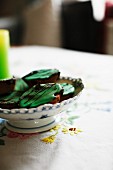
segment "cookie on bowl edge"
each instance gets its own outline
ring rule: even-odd
[[[15,78],[15,85],[13,89],[12,87],[12,91],[9,92],[11,93],[7,93],[0,95],[0,107],[6,109],[20,108],[19,107],[19,105],[18,104],[21,96],[25,91],[29,89],[29,87],[21,78],[17,78],[16,80]],[[5,89],[5,86],[4,87]]]
[[[16,82],[16,78],[12,77],[14,78],[0,80],[0,95],[3,95],[11,93],[14,89],[15,87]]]
[[[39,84],[51,83],[55,83],[60,76],[60,71],[57,69],[40,69],[42,70],[37,70],[33,71],[26,75],[21,78],[31,87],[34,85]]]
[[[61,100],[59,101],[62,101],[70,98],[73,97],[75,90],[74,86],[72,84],[66,83],[61,83],[61,85],[63,89],[63,95],[61,96]]]

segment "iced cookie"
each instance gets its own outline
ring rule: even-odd
[[[64,91],[63,90],[63,94],[61,98],[61,101],[65,100],[71,97],[73,97],[75,90],[74,86],[72,84],[66,83],[61,83],[61,85]]]
[[[10,93],[14,90],[15,86],[16,80],[15,78],[10,78],[12,79],[8,79],[0,80],[0,95],[2,95]]]
[[[17,108],[19,107],[18,103],[19,105],[19,101],[22,94],[27,90],[28,90],[29,86],[21,79],[17,79],[15,85],[14,91],[13,92],[9,94],[3,95],[0,97],[0,107],[6,109],[10,109]]]
[[[10,109],[17,108],[19,107],[18,102],[19,104],[20,96],[24,93],[19,91],[15,91],[10,94],[5,96],[0,99],[0,108],[6,109]]]
[[[23,94],[20,99],[19,105],[21,106],[19,107],[26,108],[30,108],[37,107],[44,104],[50,103],[54,104],[60,101],[60,98],[63,92],[63,90],[60,84],[49,83],[47,84],[35,85],[24,93]]]
[[[51,83],[55,83],[58,78],[59,78],[60,74],[59,70],[55,69],[43,69],[35,71],[34,71],[28,74],[21,78],[31,87],[36,84],[40,84]]]

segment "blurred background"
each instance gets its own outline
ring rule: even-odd
[[[105,18],[101,21],[96,21],[93,17],[93,12],[91,2],[90,0],[16,0],[18,1],[12,0],[0,0],[0,29],[8,29],[10,32],[10,40],[11,46],[34,45],[39,45],[57,47],[75,50],[80,51],[91,52],[96,53],[109,54],[113,55],[113,4],[112,0],[106,1]]]

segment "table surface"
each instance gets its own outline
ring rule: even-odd
[[[52,131],[34,134],[26,135],[22,134],[12,133],[6,130],[2,122],[0,126],[0,170],[43,170],[76,170],[74,169],[81,170],[112,170],[113,168],[113,98],[113,56],[95,54],[73,51],[50,47],[34,46],[27,46],[25,47],[14,47],[10,49],[10,53],[9,57],[11,73],[16,76],[20,77],[34,70],[45,68],[56,68],[60,70],[62,76],[70,76],[76,78],[81,78],[84,84],[85,88],[76,102],[65,114],[65,121],[58,127]],[[79,129],[77,135],[70,130],[68,133],[64,133],[68,129],[72,127]],[[53,143],[45,143],[42,139],[46,138],[46,137],[50,139],[51,135],[53,135]]]

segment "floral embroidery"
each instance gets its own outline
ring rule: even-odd
[[[54,142],[59,131],[60,128],[62,133],[63,132],[65,134],[69,134],[73,136],[74,135],[80,133],[78,132],[82,132],[83,131],[74,127],[73,128],[65,127],[63,126],[65,125],[60,126],[62,125],[58,125],[56,126],[49,131],[51,132],[56,131],[56,133],[52,135],[46,137],[40,140],[42,141],[46,143],[46,144],[49,143],[50,143],[50,144]]]
[[[40,140],[42,141],[46,143],[46,144],[49,143],[51,144],[52,143],[55,141],[57,133],[58,133],[58,131],[53,135],[49,136],[42,139]]]
[[[67,124],[73,125],[75,120],[76,119],[80,117],[76,115],[72,115],[74,116],[68,116],[67,120],[66,121]]]
[[[69,116],[67,112],[67,116],[65,116],[65,120],[63,124],[62,125],[60,124],[57,125],[48,131],[53,133],[55,134],[50,134],[52,135],[46,137],[40,140],[43,142],[48,143],[52,144],[51,143],[55,142],[56,138],[58,133],[61,132],[64,134],[69,134],[73,136],[74,135],[80,133],[78,132],[82,132],[81,130],[74,127],[69,127],[73,125],[71,124],[74,124],[74,120],[78,117],[76,116]],[[8,130],[7,129],[4,125],[4,119],[0,124],[0,137],[8,136],[6,137],[11,138],[27,139],[33,136],[39,134],[37,133],[29,133],[27,134],[19,133]],[[4,139],[0,139],[0,145],[5,145],[5,143]]]
[[[18,133],[13,132],[9,131],[7,135],[7,137],[12,138],[17,138],[19,136]]]
[[[51,133],[53,131],[59,130],[61,127],[60,123],[59,125],[57,125],[51,129],[50,128]]]
[[[80,132],[84,132],[80,129],[78,129],[74,127],[68,128],[70,127],[66,127],[62,129],[62,132],[65,134],[69,134],[73,136],[74,134],[78,134]]]
[[[62,129],[62,131],[65,135],[66,134],[69,132],[69,129],[65,127],[65,128]]]
[[[9,131],[8,132],[7,137],[11,138],[15,138],[26,139],[32,136],[37,135],[37,133],[32,133],[26,134],[20,133]]]
[[[4,124],[4,120],[0,122],[0,137],[8,136],[6,137],[11,138],[13,138],[26,139],[32,136],[37,135],[37,133],[33,133],[25,134],[14,132],[7,130],[7,129]],[[0,139],[0,145],[5,145],[5,140],[4,139]]]

